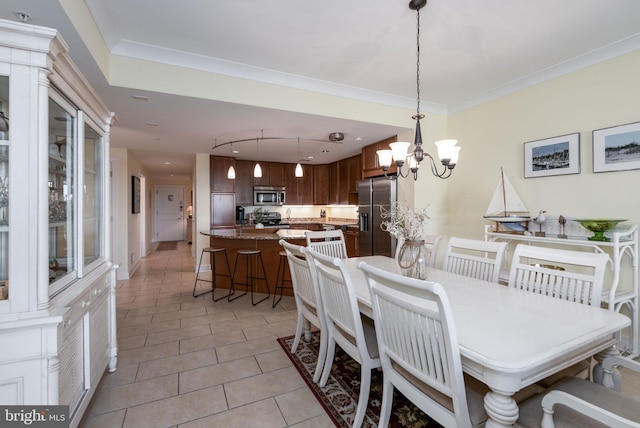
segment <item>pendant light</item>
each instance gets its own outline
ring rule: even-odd
[[[379,164],[387,177],[387,172],[393,161],[397,168],[397,174],[402,177],[408,177],[410,171],[416,181],[420,164],[425,158],[429,159],[432,174],[437,177],[445,179],[451,176],[452,171],[457,164],[460,148],[457,144],[457,140],[442,140],[435,143],[437,147],[440,161],[444,168],[440,172],[433,157],[422,150],[422,139],[420,122],[425,116],[420,111],[420,9],[427,5],[427,0],[410,0],[409,8],[416,11],[417,28],[416,35],[416,75],[417,103],[416,114],[412,116],[416,123],[414,143],[414,149],[412,153],[407,153],[410,143],[406,142],[396,142],[390,144],[390,150],[381,150],[377,152]],[[402,168],[409,157],[408,170],[403,172]]]
[[[254,168],[253,177],[256,178],[261,178],[262,176],[262,170],[260,165],[257,160]],[[256,159],[260,158],[259,157],[258,143],[259,139],[257,137],[256,140]]]
[[[233,165],[230,165],[228,169],[227,176],[227,178],[232,180],[236,179],[236,174],[235,169]],[[231,151],[233,154],[233,144],[231,144]]]
[[[299,178],[303,177],[303,171],[302,167],[300,163],[300,153],[299,136],[298,139],[298,162],[295,168],[295,177]]]

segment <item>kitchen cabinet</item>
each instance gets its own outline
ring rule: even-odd
[[[253,181],[253,162],[244,160],[235,160],[236,182],[235,186],[236,202],[237,205],[246,206],[251,206],[253,198],[252,179]]]
[[[210,186],[211,192],[222,193],[235,192],[235,180],[227,178],[228,168],[233,165],[235,169],[235,162],[234,158],[225,157],[211,156],[210,159]]]
[[[361,155],[357,155],[349,158],[349,172],[348,187],[349,185],[348,204],[351,205],[358,205],[358,197],[357,182],[362,179]]]
[[[338,195],[338,204],[342,204],[345,205],[349,203],[349,159],[343,159],[338,162],[338,178],[339,182]]]
[[[345,238],[345,243],[348,257],[359,257],[359,230],[358,226],[348,226],[343,233]]]
[[[236,224],[235,215],[235,193],[211,193],[210,200],[211,205],[210,209],[211,215],[211,229],[218,228],[235,228]]]
[[[397,136],[392,137],[362,148],[362,178],[368,178],[372,177],[383,176],[384,172],[379,165],[376,151],[389,149],[389,144],[397,141]],[[392,164],[386,174],[396,174],[397,170],[396,166]]]
[[[287,205],[314,205],[314,167],[311,165],[302,165],[303,173],[303,177],[295,177],[295,170],[296,164],[284,164],[284,176],[286,191]]]
[[[105,370],[115,371],[117,360],[115,301],[115,267],[110,260],[109,135],[113,116],[69,58],[66,44],[54,29],[0,20],[0,108],[11,120],[9,132],[0,132],[0,341],[4,349],[0,354],[0,402],[7,405],[35,404],[44,405],[69,405],[71,427],[77,426]]]
[[[323,165],[314,165],[314,205],[329,205],[329,164]]]
[[[339,165],[337,161],[333,163],[329,164],[329,204],[334,205],[339,203],[339,190],[340,186],[339,175]]]
[[[270,181],[270,186],[277,187],[281,187],[285,186],[284,173],[284,163],[269,163]]]

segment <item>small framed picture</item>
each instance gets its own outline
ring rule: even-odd
[[[640,122],[632,123],[593,131],[593,173],[600,172],[618,171],[625,170],[640,169]]]
[[[524,143],[524,178],[530,178],[571,174],[580,174],[580,133],[574,133],[565,135],[534,141]]]
[[[132,214],[136,214],[140,213],[141,194],[141,190],[140,185],[141,185],[139,177],[135,176],[132,176]]]

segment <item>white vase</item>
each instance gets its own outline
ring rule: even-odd
[[[256,229],[264,229],[264,225],[261,223],[257,223],[255,226]]]

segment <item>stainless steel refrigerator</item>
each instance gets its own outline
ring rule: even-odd
[[[380,224],[385,220],[380,217],[381,212],[380,207],[384,207],[388,211],[393,203],[397,201],[397,179],[374,178],[358,181],[359,221],[360,232],[359,233],[359,256],[382,255],[393,257],[396,243],[395,240],[389,233],[384,231],[380,228]]]

